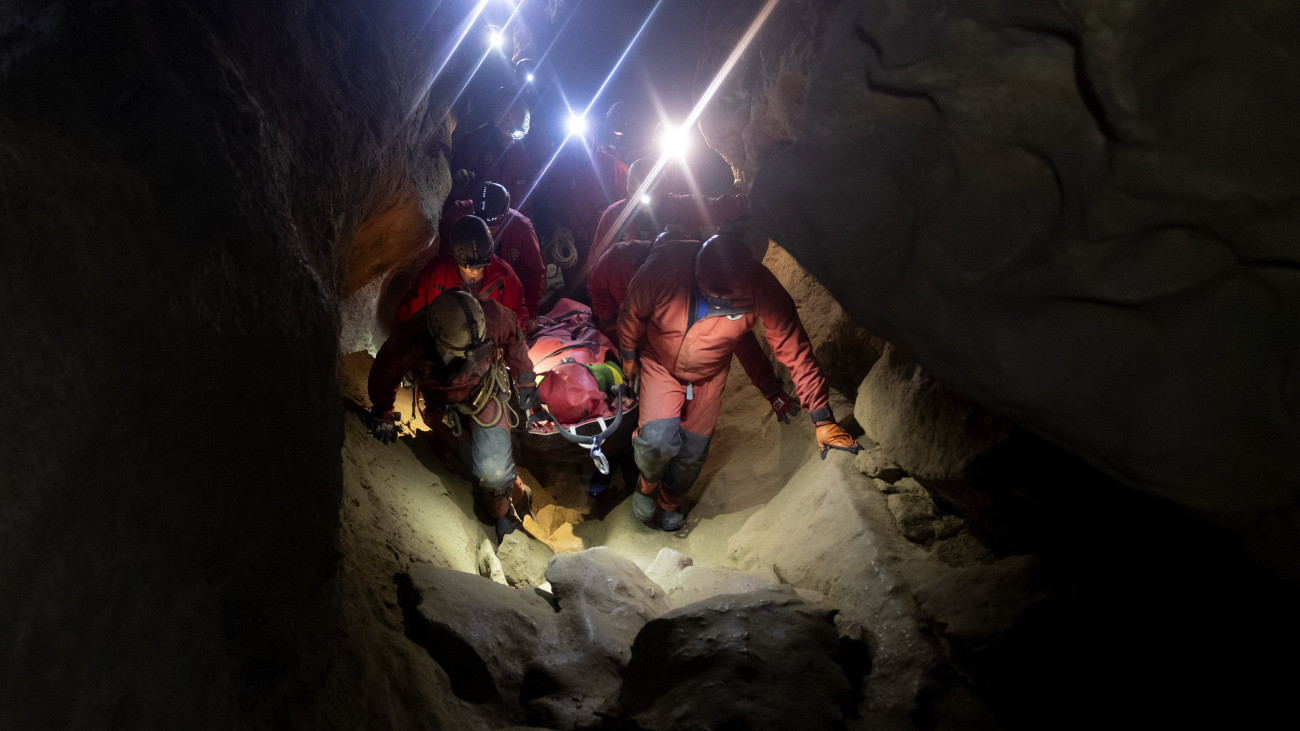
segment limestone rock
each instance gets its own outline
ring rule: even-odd
[[[897,481],[893,486],[897,492],[904,494],[923,495],[929,495],[926,490],[914,477],[904,477]]]
[[[544,583],[547,565],[554,553],[547,544],[532,537],[524,530],[517,530],[504,537],[497,553],[506,582],[511,586],[519,588],[537,587]]]
[[[903,471],[930,480],[958,480],[971,461],[1004,441],[1011,431],[1010,425],[989,415],[980,407],[935,381],[922,369],[902,356],[895,347],[887,346],[858,389],[853,415],[869,437],[880,445],[879,449],[867,450],[859,454],[859,467],[866,474],[892,482],[902,476]]]
[[[632,562],[603,547],[576,553],[557,554],[549,564],[545,576],[560,607],[563,621],[603,649],[613,658],[625,663],[628,646],[622,643],[620,638],[633,637],[644,623],[669,609],[663,590],[653,582]]]
[[[408,575],[411,594],[407,602],[414,611],[407,611],[408,634],[425,647],[446,672],[457,697],[476,703],[501,700],[507,703],[518,696],[523,681],[526,664],[552,639],[555,612],[546,600],[530,592],[513,589],[477,576],[419,562],[412,566]]]
[[[836,659],[838,637],[830,611],[811,606],[787,590],[766,590],[744,594],[719,596],[672,611],[650,623],[638,634],[617,700],[615,716],[645,728],[842,729],[844,708],[851,703],[850,681]]]
[[[935,518],[933,500],[927,495],[908,493],[888,495],[888,508],[895,518],[905,538],[916,543],[925,543],[935,538],[935,531],[932,523]]]
[[[1039,433],[1135,488],[1232,522],[1253,540],[1295,543],[1293,515],[1300,478],[1300,370],[1297,234],[1300,230],[1300,167],[1283,162],[1300,158],[1300,74],[1296,74],[1300,5],[1212,0],[1191,6],[1155,0],[934,2],[846,1],[824,23],[797,142],[763,159],[754,187],[754,218],[818,278],[866,329],[898,345],[939,380],[1002,417]]]
[[[508,584],[500,559],[488,539],[484,538],[480,543],[477,553],[477,567],[479,575],[500,584]]]
[[[896,464],[886,450],[878,446],[864,448],[856,457],[856,465],[860,472],[874,479],[878,479],[888,483],[894,483],[906,474],[903,469]]]
[[[662,590],[647,578],[635,564],[602,547],[580,552],[556,554],[545,572],[557,607],[557,643],[546,652],[538,655],[531,663],[521,697],[532,721],[558,728],[587,727],[600,723],[597,712],[607,698],[616,692],[620,682],[619,670],[626,664],[634,637],[646,622],[669,609]]]
[[[696,566],[689,557],[669,548],[663,548],[646,572],[647,576],[665,591],[669,604],[676,609],[712,596],[727,594],[739,594],[777,586],[774,582],[754,575],[716,566]]]

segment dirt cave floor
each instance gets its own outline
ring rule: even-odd
[[[941,539],[924,548],[902,538],[882,485],[858,471],[852,454],[832,451],[825,460],[818,457],[812,425],[802,413],[788,425],[777,422],[767,403],[736,366],[733,370],[706,466],[692,493],[687,527],[676,534],[650,530],[632,516],[629,482],[635,470],[620,470],[616,454],[608,490],[593,499],[586,488],[596,468],[582,450],[555,437],[525,436],[516,443],[520,473],[534,491],[533,518],[527,526],[559,553],[606,546],[647,572],[658,558],[690,566],[663,588],[674,608],[712,596],[787,584],[810,603],[834,610],[837,632],[870,648],[872,673],[862,692],[856,727],[912,726],[923,705],[944,705],[951,720],[983,718],[987,712],[957,675],[946,671],[945,651],[918,609],[917,590],[927,588],[935,605],[960,605],[959,596],[999,591],[1000,599],[961,609],[971,634],[1000,632],[1037,604],[1041,592],[1031,559],[1013,557],[999,560],[956,521]],[[431,438],[407,418],[399,444],[385,446],[368,435],[356,404],[349,405],[344,449],[343,554],[355,612],[365,621],[377,619],[388,636],[383,646],[390,652],[406,642],[400,653],[419,692],[440,695],[434,706],[457,726],[505,722],[452,695],[442,671],[417,645],[402,638],[403,622],[395,579],[420,562],[502,580],[490,555],[497,549],[492,531],[474,518],[470,484],[436,458]],[[363,352],[344,359],[344,381],[361,384],[370,359]],[[852,425],[852,404],[833,394],[833,409]],[[404,390],[396,401],[404,416],[409,416],[410,395]],[[611,453],[626,445],[628,428],[611,440]]]

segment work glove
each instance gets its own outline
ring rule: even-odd
[[[634,392],[639,392],[639,362],[636,360],[622,360],[621,365],[625,382],[629,385]]]
[[[453,183],[458,184],[463,184],[467,183],[475,178],[475,173],[463,168],[453,173]]]
[[[801,407],[797,399],[787,393],[783,390],[779,390],[767,397],[776,416],[779,422],[786,424],[790,423],[790,415],[796,415],[801,411]]]
[[[398,428],[396,423],[400,418],[400,414],[393,411],[379,412],[372,410],[367,416],[367,427],[372,435],[382,443],[386,445],[396,442],[398,438]]]
[[[517,384],[518,398],[518,402],[522,411],[527,412],[539,405],[538,388],[534,385],[530,385]]]
[[[816,427],[816,440],[820,450],[821,459],[825,459],[829,449],[836,449],[850,452],[856,454],[860,451],[861,447],[848,433],[833,422],[829,422]]]

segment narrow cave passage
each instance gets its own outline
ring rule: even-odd
[[[408,437],[390,459],[349,419],[344,522],[357,563],[381,545],[364,580],[387,597],[395,571],[404,628],[450,676],[452,694],[488,723],[523,721],[555,728],[596,727],[603,717],[667,728],[719,713],[668,680],[649,695],[636,689],[647,673],[672,673],[650,647],[632,647],[630,632],[668,609],[691,611],[773,591],[833,622],[833,651],[821,640],[787,646],[775,653],[798,658],[821,641],[826,694],[765,706],[763,713],[808,727],[1028,727],[1086,705],[1081,717],[1100,719],[1123,708],[1144,714],[1182,702],[1208,686],[1195,668],[1203,662],[1258,665],[1252,652],[1229,646],[1203,654],[1180,639],[1201,620],[1167,617],[1191,599],[1184,568],[1162,576],[1166,561],[1223,560],[1204,545],[1229,539],[1197,520],[1128,493],[1112,479],[950,390],[894,347],[870,336],[787,250],[773,242],[763,262],[793,295],[828,379],[835,383],[832,410],[869,451],[819,460],[810,423],[779,425],[740,368],[733,368],[706,466],[690,496],[687,526],[670,534],[649,529],[631,514],[637,470],[631,459],[630,424],[608,441],[614,472],[602,481],[582,450],[559,439],[514,431],[514,459],[534,498],[525,526],[499,543],[474,520],[470,484],[427,444]],[[707,86],[708,73],[726,54],[712,48],[685,72],[663,50],[696,15],[671,6],[639,50],[626,63],[640,66],[642,87],[611,76],[639,111],[632,127],[610,114],[594,139],[631,163],[638,143],[653,153]],[[766,157],[790,141],[742,127],[752,86],[723,77],[724,99],[699,107],[694,156],[682,165],[666,154],[662,174],[677,191],[715,196],[749,190]],[[508,595],[489,600],[429,566],[442,566],[514,587],[517,596],[544,597],[561,619],[548,640],[449,616],[478,615]],[[357,289],[348,306],[383,319],[416,267],[397,260],[405,272]],[[565,634],[566,612],[635,616],[592,647]],[[546,264],[557,264],[544,182],[510,192],[530,202]],[[533,136],[545,135],[598,107],[572,101],[561,111],[535,108]],[[362,409],[367,355],[353,352],[345,359],[344,392]],[[526,62],[527,82],[574,89],[561,64]],[[1252,571],[1231,580],[1231,590],[1264,604],[1280,596]],[[361,239],[400,238],[399,206],[362,226]],[[476,632],[502,632],[515,644],[502,655],[472,644]],[[591,597],[570,584],[574,571],[616,589]],[[1127,533],[1116,545],[1085,547],[1100,526]],[[796,685],[780,672],[764,679],[771,694],[794,694]],[[585,229],[577,233],[579,258],[594,254],[600,237]],[[549,283],[555,296],[588,294],[567,269],[568,284]],[[468,120],[484,103],[471,86],[457,110]],[[617,668],[618,674],[575,675],[575,663]],[[513,62],[528,57],[529,34],[516,33]],[[713,680],[753,684],[754,678],[732,668]],[[718,648],[694,656],[705,667],[726,654]],[[768,54],[799,42],[767,36]],[[452,134],[453,198],[461,174]],[[611,567],[608,554],[581,552],[600,547],[631,563]],[[784,72],[750,62],[748,77]],[[1208,603],[1206,618],[1234,602],[1221,598]],[[444,599],[448,581],[464,596],[461,604]],[[735,25],[740,10],[707,15]],[[423,431],[408,411],[405,434]],[[516,117],[506,114],[517,135],[525,133]]]
[[[384,446],[366,430],[367,373],[416,274],[437,254],[464,143],[519,76],[505,60],[533,44],[534,78],[562,94],[535,98],[525,142],[568,132],[569,109],[585,109],[593,149],[614,100],[626,101],[647,140],[686,121],[766,0],[295,0],[15,2],[0,21],[0,396],[6,417],[0,463],[0,728],[683,728],[934,728],[1267,727],[1288,716],[1300,647],[1300,449],[1300,256],[1300,124],[1300,4],[1263,1],[781,0],[690,127],[700,194],[749,194],[751,229],[774,241],[764,261],[797,303],[832,392],[834,415],[868,449],[819,459],[809,419],[781,426],[761,393],[734,367],[713,445],[682,531],[651,531],[632,516],[626,474],[592,502],[585,456],[519,440],[517,453],[553,546],[515,531],[503,550],[475,513],[472,482],[456,474],[421,433]],[[533,218],[547,247],[562,240],[544,209]],[[503,54],[491,57],[489,24],[503,27]],[[591,237],[569,227],[578,256]],[[519,106],[504,104],[512,136]]]

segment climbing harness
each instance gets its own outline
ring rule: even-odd
[[[470,403],[448,403],[443,406],[443,415],[441,421],[451,432],[453,436],[460,437],[462,433],[460,414],[467,416],[479,427],[488,428],[496,426],[504,417],[511,428],[519,425],[519,415],[510,404],[511,390],[508,372],[505,365],[502,351],[498,347],[487,370],[482,377],[479,391]],[[413,408],[417,408],[423,419],[425,416],[425,401],[417,386],[413,391]],[[481,413],[494,401],[498,407],[495,417],[488,419],[479,418]]]

